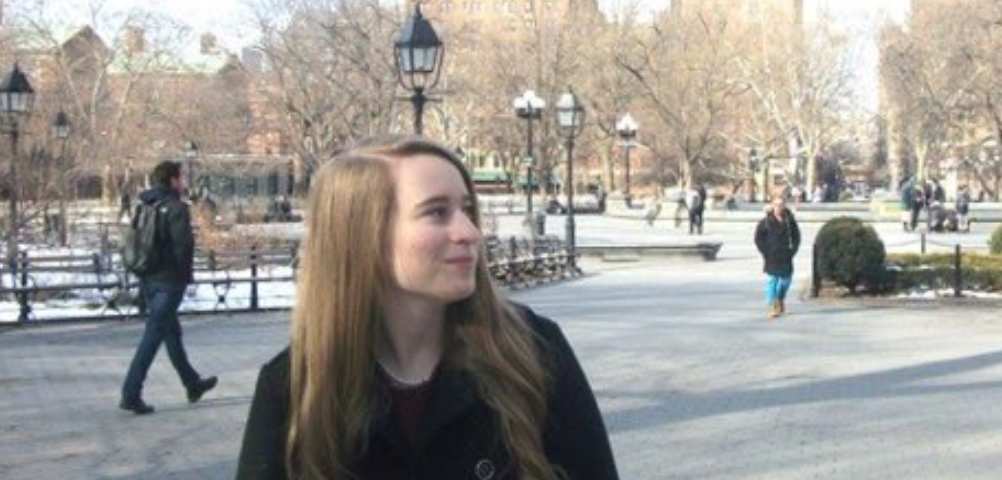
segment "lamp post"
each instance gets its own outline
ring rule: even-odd
[[[4,130],[11,138],[11,165],[7,181],[9,204],[7,231],[7,259],[10,266],[15,268],[18,249],[18,226],[19,221],[18,204],[19,199],[18,190],[18,152],[17,145],[19,133],[19,119],[31,113],[34,97],[34,92],[28,79],[20,69],[16,62],[11,70],[0,84],[0,109]]]
[[[522,96],[515,99],[513,104],[518,118],[522,118],[527,120],[527,157],[525,161],[527,170],[527,210],[525,222],[534,236],[536,231],[533,226],[532,203],[532,196],[534,187],[533,172],[534,163],[533,150],[533,120],[540,119],[546,104],[544,100],[540,98],[531,90],[527,90]]]
[[[631,194],[631,177],[630,150],[634,145],[634,141],[636,137],[639,126],[638,124],[629,113],[628,113],[617,122],[616,129],[622,141],[622,145],[625,151],[625,171],[624,194],[627,206],[631,206],[632,201]]]
[[[410,99],[415,111],[414,132],[419,135],[423,134],[423,116],[425,104],[428,100],[425,92],[435,86],[439,80],[444,53],[444,46],[431,24],[423,15],[418,2],[413,15],[406,21],[394,46],[396,67],[399,84],[413,93]]]
[[[758,185],[757,179],[759,166],[759,160],[757,151],[755,148],[751,148],[748,155],[748,163],[747,167],[750,176],[749,187],[749,201],[752,203],[756,202],[756,192]]]
[[[52,136],[60,143],[60,152],[59,165],[66,167],[60,176],[59,195],[59,241],[61,246],[68,246],[68,225],[66,201],[67,185],[66,179],[70,170],[66,164],[66,144],[71,132],[71,124],[68,117],[64,111],[60,110],[57,114],[52,126]]]
[[[574,215],[575,211],[573,193],[574,195],[573,170],[573,149],[575,140],[583,130],[584,125],[585,109],[570,87],[567,92],[562,95],[555,106],[556,110],[559,132],[565,141],[567,156],[567,165],[565,186],[566,190],[567,202],[566,239],[573,263],[576,247],[575,222]]]
[[[183,149],[186,162],[185,168],[187,172],[187,179],[186,186],[189,196],[193,201],[194,183],[194,167],[198,156],[199,150],[198,144],[193,141],[189,140],[184,142]]]

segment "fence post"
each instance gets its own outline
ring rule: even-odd
[[[18,252],[18,253],[12,269],[12,283],[16,283],[13,279],[20,277],[20,284],[21,288],[25,289],[29,286],[28,269],[29,260],[27,251]],[[31,308],[29,301],[29,294],[26,289],[16,295],[19,304],[20,310],[18,321],[24,323],[30,319]]]
[[[821,286],[821,282],[819,270],[819,260],[818,245],[816,241],[814,247],[812,250],[812,279],[811,298],[818,298]]]
[[[958,298],[962,296],[962,286],[961,253],[961,245],[956,243],[955,248],[954,277],[954,296]]]
[[[251,287],[250,310],[256,312],[259,308],[258,283],[257,278],[258,278],[257,248],[256,244],[251,245],[250,263],[251,271]]]

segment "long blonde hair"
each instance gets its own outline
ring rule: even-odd
[[[384,244],[374,240],[388,238],[396,198],[392,163],[422,154],[441,158],[457,168],[474,202],[473,221],[479,228],[480,220],[472,180],[453,151],[423,138],[386,136],[369,139],[324,165],[316,175],[307,206],[307,232],[301,254],[301,269],[292,323],[290,357],[290,415],[285,460],[290,479],[337,480],[350,477],[350,465],[365,454],[370,424],[377,412],[380,396],[375,377],[375,345],[383,334],[379,324],[389,271]],[[480,394],[495,413],[500,436],[509,453],[520,478],[535,480],[558,479],[558,471],[544,455],[542,434],[551,380],[543,366],[536,338],[523,316],[501,296],[490,275],[483,251],[476,266],[476,289],[472,295],[447,307],[445,365],[471,377]]]

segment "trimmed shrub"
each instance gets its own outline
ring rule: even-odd
[[[815,247],[818,257],[819,274],[823,280],[830,280],[847,288],[851,293],[855,293],[859,286],[864,285],[875,290],[886,289],[888,283],[894,282],[887,278],[884,265],[886,254],[884,245],[875,230],[855,217],[838,217],[827,222],[821,229],[816,238]]]
[[[995,230],[989,241],[989,249],[992,255],[1002,255],[1002,225],[1001,225],[995,229]]]

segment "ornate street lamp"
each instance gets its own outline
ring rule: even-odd
[[[573,153],[574,141],[584,129],[585,108],[569,86],[567,92],[562,95],[555,106],[559,131],[565,142],[567,157],[567,165],[565,186],[567,199],[566,239],[573,264],[575,257],[576,245],[575,224],[574,215],[575,211],[573,195],[574,191],[573,174]]]
[[[189,193],[189,197],[191,197],[191,193],[194,192],[194,173],[195,165],[199,152],[199,147],[197,143],[188,139],[183,145],[183,151],[186,162],[185,168],[187,172],[187,183],[186,187]],[[192,200],[196,200],[193,197]]]
[[[67,115],[64,111],[60,110],[57,114],[52,126],[52,135],[59,143],[60,149],[59,164],[64,168],[60,175],[59,190],[59,214],[58,225],[60,246],[68,246],[68,226],[66,199],[67,184],[66,179],[69,174],[69,167],[66,161],[66,144],[71,132],[71,123]]]
[[[419,3],[416,3],[414,14],[405,23],[395,44],[395,62],[399,81],[402,86],[413,93],[410,99],[415,111],[414,132],[419,135],[423,134],[423,119],[424,105],[428,100],[425,91],[435,87],[439,80],[444,54],[444,46],[431,24],[423,15]]]
[[[16,262],[18,251],[18,228],[19,224],[18,203],[18,152],[17,145],[19,133],[19,120],[31,113],[34,100],[34,91],[24,73],[20,69],[16,62],[13,67],[0,84],[0,113],[5,133],[11,136],[11,165],[7,185],[9,204],[9,209],[7,231],[7,259],[12,271],[16,271]]]
[[[760,161],[756,148],[750,148],[748,155],[748,163],[747,168],[750,177],[749,186],[749,193],[748,200],[753,203],[756,202],[757,179]]]
[[[638,124],[628,112],[616,125],[616,130],[622,141],[621,145],[625,148],[625,177],[624,194],[627,206],[631,206],[632,199],[631,194],[631,178],[630,149],[635,146],[635,140],[639,126]]]
[[[526,90],[522,96],[515,99],[513,104],[518,118],[522,118],[527,120],[527,156],[525,160],[527,171],[527,210],[525,222],[534,236],[537,230],[533,227],[532,203],[532,195],[534,187],[533,172],[534,163],[533,152],[533,120],[540,119],[543,111],[546,105],[545,101],[537,96],[533,90]]]

